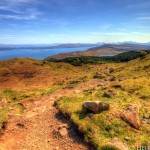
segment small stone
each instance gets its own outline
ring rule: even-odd
[[[62,136],[63,137],[68,135],[68,130],[65,128],[63,128],[58,131],[61,137]]]
[[[116,78],[115,77],[111,77],[110,76],[109,81],[116,81]]]
[[[128,137],[123,138],[127,141],[132,140],[130,139],[132,138]]]
[[[117,95],[116,91],[112,90],[109,90],[103,94],[104,97],[111,98],[109,97],[113,96]]]
[[[149,119],[150,118],[150,114],[146,114],[144,115],[143,116],[144,119]]]
[[[63,124],[59,126],[58,129],[59,130],[63,128],[68,128],[68,125],[67,124]]]
[[[114,68],[110,67],[112,68],[109,68],[109,74],[113,72],[114,72]]]

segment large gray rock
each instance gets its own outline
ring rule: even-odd
[[[121,116],[123,120],[129,124],[136,129],[140,129],[141,124],[139,116],[139,108],[136,106],[132,105],[128,105],[126,109],[122,114]]]
[[[86,101],[88,102],[84,102],[83,105],[85,108],[93,112],[94,113],[100,113],[98,112],[109,110],[110,106],[108,103],[97,101]]]

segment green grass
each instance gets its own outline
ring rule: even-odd
[[[150,51],[146,50],[142,50],[144,51],[132,51],[126,52],[113,56],[97,57],[99,56],[83,56],[73,57],[69,57],[62,59],[59,60],[51,58],[46,58],[47,61],[54,62],[65,62],[71,64],[75,66],[82,66],[84,64],[100,64],[112,62],[127,62],[134,59],[139,58],[143,58],[148,54],[150,54]]]
[[[6,122],[8,118],[7,119],[8,113],[11,111],[7,108],[3,108],[5,109],[0,109],[0,124],[2,122]]]
[[[82,103],[86,101],[91,100],[91,95],[87,96],[86,94],[75,95],[72,97],[62,97],[58,102],[58,109],[62,111],[64,114],[68,114],[73,122],[78,125],[80,131],[84,133],[84,137],[86,141],[91,143],[95,145],[97,149],[101,149],[107,142],[113,138],[117,137],[117,138],[122,140],[123,142],[128,144],[129,146],[133,146],[138,140],[142,143],[149,142],[150,138],[148,135],[149,129],[148,130],[148,125],[142,126],[141,130],[137,131],[131,127],[126,123],[122,120],[111,114],[111,111],[123,111],[126,105],[130,103],[134,104],[133,103],[137,104],[140,102],[139,101],[123,92],[118,91],[118,96],[110,98],[105,98],[100,95],[100,96],[96,94],[100,91],[99,90],[98,88],[96,93],[93,97],[93,99],[102,101],[107,102],[111,105],[110,111],[105,111],[101,113],[97,114],[88,114],[91,112],[89,112],[82,107]],[[124,141],[124,137],[129,137],[132,139],[128,142]],[[126,99],[122,98],[126,96]]]
[[[142,120],[144,114],[149,113],[150,107],[150,103],[149,99],[150,89],[149,70],[150,62],[150,54],[143,59],[139,59],[131,61],[127,63],[121,64],[117,64],[114,66],[114,70],[111,74],[111,76],[115,76],[117,79],[116,81],[110,82],[100,79],[98,80],[105,82],[106,88],[99,87],[92,89],[90,88],[84,92],[79,94],[74,94],[73,96],[69,96],[62,97],[58,100],[57,104],[57,108],[64,114],[68,114],[73,122],[77,125],[79,129],[84,135],[85,141],[92,143],[98,150],[112,150],[117,148],[107,146],[108,141],[109,141],[113,138],[117,138],[121,140],[121,141],[134,149],[137,143],[140,143],[144,145],[150,141],[149,135],[150,131],[149,124],[142,124],[140,131],[133,128],[119,117],[120,112],[123,112],[128,104],[136,105],[140,107],[140,119]],[[98,114],[92,114],[88,111],[82,106],[84,102],[90,100],[95,101],[99,100],[100,101],[106,102],[110,104],[110,110],[102,112]],[[109,90],[114,90],[117,94],[108,98],[102,95]],[[105,75],[105,79],[107,79],[107,73],[110,67],[105,68],[101,67],[100,73]],[[131,140],[127,141],[123,138],[130,137]],[[120,77],[123,79],[119,81]],[[113,85],[118,85],[117,87]]]
[[[9,89],[3,90],[5,91],[0,92],[0,97],[3,97],[9,99],[13,101],[18,101],[29,98],[41,97],[42,96],[51,94],[55,91],[61,88],[58,86],[52,86],[54,87],[49,87],[48,89],[48,87],[44,89],[45,88],[41,89],[37,89],[25,90],[18,91]]]

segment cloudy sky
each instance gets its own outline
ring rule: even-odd
[[[40,43],[38,44],[47,43],[72,43],[79,42],[83,43],[106,42],[133,41],[142,42],[146,42],[150,41],[150,0],[0,0],[0,44],[33,44]]]

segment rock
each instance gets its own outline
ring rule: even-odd
[[[84,102],[83,105],[85,108],[93,112],[94,113],[99,113],[101,111],[109,110],[110,105],[108,103],[97,101],[86,101],[88,102]]]
[[[130,141],[132,139],[130,137],[126,137],[124,138],[126,141]]]
[[[57,128],[59,129],[54,129],[53,133],[55,136],[59,136],[63,137],[68,135],[68,129],[67,131],[68,125],[66,124],[62,124],[64,125],[61,125]]]
[[[108,146],[111,146],[116,148],[120,150],[129,150],[129,147],[124,143],[118,139],[117,138],[113,138],[110,142],[107,143]]]
[[[4,122],[0,123],[0,134],[3,133],[7,126],[7,122]]]
[[[93,77],[95,79],[101,79],[105,78],[105,77],[97,72]]]
[[[114,68],[110,67],[112,68],[109,68],[109,72],[108,70],[109,74],[113,72],[114,72]]]
[[[144,119],[149,119],[150,118],[150,114],[146,114],[144,115],[143,116]]]
[[[97,87],[98,85],[98,87],[101,86],[105,86],[105,84],[103,83],[98,83]]]
[[[59,126],[58,129],[59,130],[63,128],[68,128],[68,125],[67,124],[63,124]]]
[[[19,123],[16,124],[18,127],[23,128],[25,127],[24,123],[19,122]]]
[[[68,130],[65,128],[63,128],[58,131],[61,137],[62,136],[63,137],[68,135]]]
[[[113,90],[109,90],[103,94],[104,97],[111,98],[109,97],[113,96],[118,94]]]
[[[115,77],[111,77],[110,76],[109,81],[115,81],[117,79]]]
[[[126,122],[136,129],[138,129],[139,131],[141,124],[139,116],[139,108],[133,105],[128,105],[126,110],[122,113],[121,118]]]

